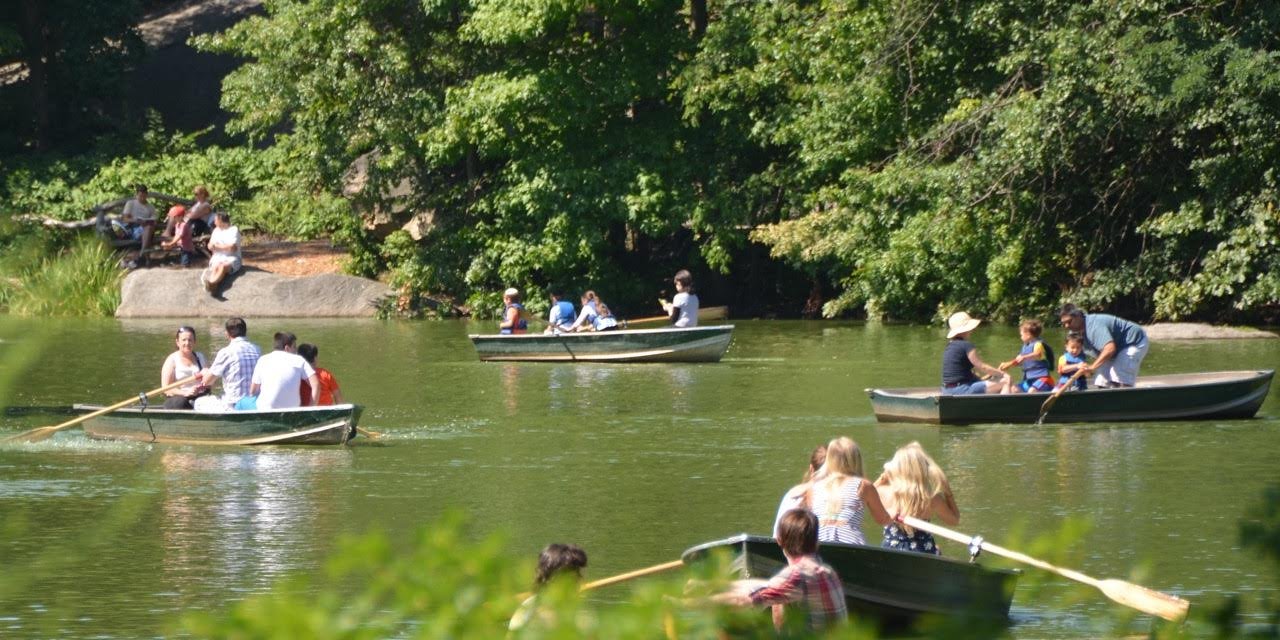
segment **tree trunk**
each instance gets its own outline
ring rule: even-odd
[[[692,25],[692,32],[695,38],[701,38],[705,33],[708,21],[707,6],[706,0],[690,0],[690,13]]]
[[[28,68],[29,106],[31,110],[30,125],[34,127],[32,139],[36,151],[43,150],[47,145],[49,133],[48,93],[49,89],[48,67],[52,56],[51,47],[42,14],[43,0],[25,0],[22,5],[21,24],[21,36],[23,40],[23,58]]]

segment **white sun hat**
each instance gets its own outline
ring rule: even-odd
[[[960,311],[951,315],[948,320],[949,331],[946,338],[951,339],[958,335],[969,332],[977,328],[980,324],[981,320],[971,317],[967,312]]]

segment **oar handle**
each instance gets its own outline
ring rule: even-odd
[[[581,587],[581,592],[622,582],[636,578],[654,574],[674,569],[683,566],[683,561],[676,560],[645,568],[590,582]]]

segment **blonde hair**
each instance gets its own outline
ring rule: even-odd
[[[850,478],[863,476],[863,465],[860,449],[856,442],[847,437],[840,437],[830,441],[827,446],[826,457],[822,466],[814,476],[814,480],[811,486],[821,486],[829,493],[825,513],[838,513],[843,499],[839,489]],[[810,502],[810,496],[806,496],[806,503]]]
[[[902,514],[928,520],[932,500],[943,492],[947,484],[946,476],[939,465],[928,455],[919,443],[914,441],[899,448],[889,462],[885,463],[884,468],[889,480],[888,489],[893,501],[893,509]],[[902,524],[909,535],[915,532],[912,528]]]

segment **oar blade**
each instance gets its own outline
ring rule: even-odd
[[[1188,614],[1190,603],[1180,598],[1117,579],[1099,580],[1098,587],[1106,596],[1118,603],[1157,617],[1176,622],[1184,621]]]
[[[50,437],[59,430],[54,427],[41,427],[5,438],[4,442],[10,442],[31,443],[43,441]]]

